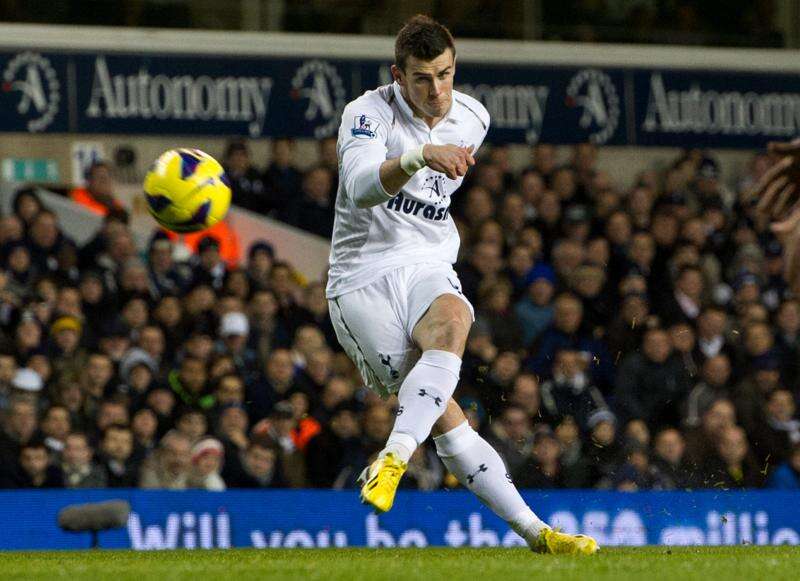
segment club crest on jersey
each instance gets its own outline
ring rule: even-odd
[[[376,133],[379,123],[363,114],[354,117],[354,125],[351,131],[353,137],[361,139],[372,139],[376,137]]]

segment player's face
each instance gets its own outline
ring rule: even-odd
[[[403,90],[404,95],[416,113],[420,114],[425,117],[439,118],[444,116],[451,106],[454,74],[455,70],[455,58],[452,50],[448,48],[442,54],[430,61],[421,60],[411,56],[407,59],[404,70],[394,66],[393,71],[395,77]]]

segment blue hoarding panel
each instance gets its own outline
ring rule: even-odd
[[[800,135],[800,75],[761,74],[733,72],[663,70],[659,71],[636,71],[634,85],[635,103],[628,104],[635,108],[636,140],[639,145],[662,145],[706,147],[761,148],[770,140],[787,140]]]
[[[378,518],[361,505],[354,491],[233,491],[218,493],[196,491],[178,492],[130,490],[102,490],[94,491],[0,491],[0,549],[73,549],[89,547],[89,535],[61,532],[56,525],[57,511],[69,504],[122,498],[131,501],[132,512],[126,528],[100,534],[100,546],[146,550],[245,547],[268,548],[369,546],[521,546],[522,540],[468,492],[400,492],[393,511]],[[524,497],[541,517],[567,531],[592,534],[603,546],[758,544],[800,544],[800,513],[794,493],[757,491],[749,492],[656,492],[626,493],[591,491],[527,491]]]
[[[391,81],[390,63],[376,60],[166,55],[136,53],[72,53],[0,52],[0,131],[59,132],[165,135],[244,135],[252,138],[282,136],[316,139],[336,134],[343,106],[364,92]],[[761,148],[769,139],[787,139],[800,134],[800,75],[648,69],[458,63],[455,87],[483,102],[492,117],[489,142],[532,143],[540,142],[648,145],[659,146]]]

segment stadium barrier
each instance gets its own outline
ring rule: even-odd
[[[213,492],[195,491],[178,492],[111,489],[52,491],[0,491],[0,549],[77,549],[90,547],[90,535],[64,532],[57,527],[58,510],[70,504],[118,499],[130,501],[132,509],[126,528],[100,533],[101,548],[131,548],[136,550],[197,549],[242,547],[273,548],[424,546],[474,547],[485,546],[520,546],[523,541],[473,496],[463,491],[421,493],[400,491],[394,511],[379,517],[367,511],[353,491],[302,491],[286,490]],[[736,492],[721,491],[628,493],[597,491],[527,491],[524,495],[541,517],[569,532],[582,532],[594,535],[603,546],[675,545],[800,544],[800,510],[795,492],[758,491]],[[34,505],[37,511],[25,510]]]

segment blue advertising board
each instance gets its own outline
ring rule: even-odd
[[[107,548],[129,548],[140,550],[233,548],[237,547],[276,548],[416,546],[523,546],[522,540],[468,492],[400,492],[393,511],[379,517],[367,511],[353,491],[295,491],[289,490],[208,492],[194,491],[178,492],[132,490],[0,491],[0,549],[76,549],[89,547],[89,534],[61,532],[56,523],[58,510],[71,504],[124,498],[131,503],[132,511],[126,528],[101,533],[100,546]],[[525,498],[541,517],[568,532],[581,532],[593,535],[603,546],[781,544],[800,545],[800,513],[796,493],[759,491],[745,492],[650,492],[628,493],[593,491],[526,491]]]
[[[0,132],[60,132],[162,135],[244,135],[252,138],[282,136],[317,138],[335,135],[344,105],[367,90],[391,81],[389,62],[359,59],[165,55],[138,53],[113,53],[0,51]],[[622,145],[760,148],[769,140],[800,136],[800,76],[765,73],[628,68],[490,64],[459,62],[455,87],[477,98],[487,107],[492,119],[488,141],[514,143],[593,143]]]

